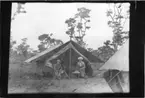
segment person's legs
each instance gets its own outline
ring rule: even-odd
[[[58,79],[58,71],[55,71],[55,79]]]
[[[83,69],[80,69],[80,76],[83,77],[84,76],[83,73]]]
[[[85,77],[85,68],[81,69],[81,75],[84,79]]]

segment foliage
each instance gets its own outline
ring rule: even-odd
[[[13,40],[11,35],[10,40],[10,48],[11,50],[16,43],[17,42]]]
[[[129,34],[128,34],[129,32],[124,30],[124,26],[127,20],[128,20],[129,14],[129,10],[125,11],[124,8],[125,7],[121,4],[113,4],[113,8],[110,8],[106,11],[108,12],[106,13],[108,18],[109,18],[108,22],[109,28],[110,26],[113,30],[113,36],[112,41],[108,40],[105,41],[103,46],[99,47],[98,50],[96,50],[92,51],[92,53],[104,61],[106,61],[117,51],[119,46],[121,46],[124,42],[125,40],[129,38]],[[123,12],[124,11],[126,12]]]
[[[88,51],[91,52],[94,50],[91,48],[87,48]]]
[[[84,7],[80,8],[77,9],[78,13],[72,18],[67,19],[65,22],[68,26],[68,30],[66,31],[66,35],[67,33],[70,37],[70,39],[72,39],[76,40],[78,44],[79,44],[83,47],[87,46],[86,45],[86,44],[83,40],[84,37],[86,33],[86,30],[90,28],[90,26],[87,26],[87,23],[91,21],[88,19],[90,17],[89,14],[91,10],[87,9]]]
[[[18,54],[24,56],[26,59],[27,56],[29,47],[30,47],[27,43],[27,38],[23,38],[22,41],[22,43],[18,45],[16,49],[17,49]]]
[[[38,50],[34,50],[31,52],[31,56],[34,56],[39,53]]]
[[[24,53],[25,56],[25,53],[23,52],[22,51],[20,52],[20,51],[22,48],[24,43],[18,46],[17,49],[18,51],[17,51],[13,50],[13,47],[16,43],[16,41],[13,41],[12,36],[10,38],[10,56],[12,56],[13,59],[17,54],[17,52],[18,52],[21,54],[23,54]],[[13,13],[11,20],[14,20],[16,16],[17,15],[21,13],[26,13],[25,9],[24,8],[25,3],[17,3],[17,8],[15,13],[14,11],[14,15]],[[11,32],[12,32],[12,31],[11,30]],[[10,58],[10,59],[11,59],[12,58]]]
[[[92,51],[93,54],[98,57],[104,61],[107,61],[115,52],[115,51],[112,47],[111,49],[111,44],[109,40],[108,39],[105,43],[104,41],[104,45],[98,48],[98,50],[96,50]]]
[[[53,34],[52,33],[50,34],[43,34],[38,37],[39,41],[40,39],[40,45],[39,43],[38,48],[40,52],[45,50],[46,49],[55,45],[62,44],[64,43],[61,41],[61,40],[53,38],[52,37]]]
[[[121,46],[123,44],[124,40],[128,39],[129,37],[128,33],[130,32],[128,31],[124,31],[124,26],[129,16],[129,10],[128,10],[125,12],[123,12],[124,8],[122,4],[118,3],[120,4],[113,4],[113,8],[108,9],[107,13],[106,13],[109,19],[108,23],[109,27],[111,27],[113,30],[113,34],[114,34],[113,38],[112,45],[114,48],[116,52],[118,50],[118,46]]]
[[[16,43],[16,41],[12,39],[12,36],[10,36],[10,45],[9,48],[11,53],[13,51],[13,47]]]
[[[12,39],[12,36],[10,36],[10,42],[9,49],[10,57],[13,56],[17,55],[16,54],[16,51],[12,48],[14,48],[14,45],[16,45],[16,41]]]
[[[17,3],[17,9],[13,16],[12,15],[12,19],[10,20],[14,20],[16,16],[17,15],[21,13],[26,13],[26,11],[24,7],[22,7],[26,4],[24,3]]]
[[[34,49],[29,47],[28,49],[28,53],[27,57],[29,58],[33,56],[34,56],[40,52],[38,50],[34,50]]]

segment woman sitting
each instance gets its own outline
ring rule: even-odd
[[[80,73],[82,78],[83,77],[84,79],[85,75],[85,70],[86,66],[84,62],[83,63],[83,58],[81,57],[78,58],[79,61],[77,63],[78,70]]]

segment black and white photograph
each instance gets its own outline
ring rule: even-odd
[[[130,93],[129,67],[129,45],[130,7],[130,3],[90,3],[84,2],[58,3],[46,2],[48,3],[36,2],[30,2],[22,3],[12,2],[11,19],[10,37],[9,62],[9,66],[8,89],[8,94],[19,93]]]

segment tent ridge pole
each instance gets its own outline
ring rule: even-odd
[[[71,79],[71,48],[70,46],[70,51],[68,52],[70,52],[69,56],[70,54],[69,59],[70,59],[69,62],[69,76]]]

